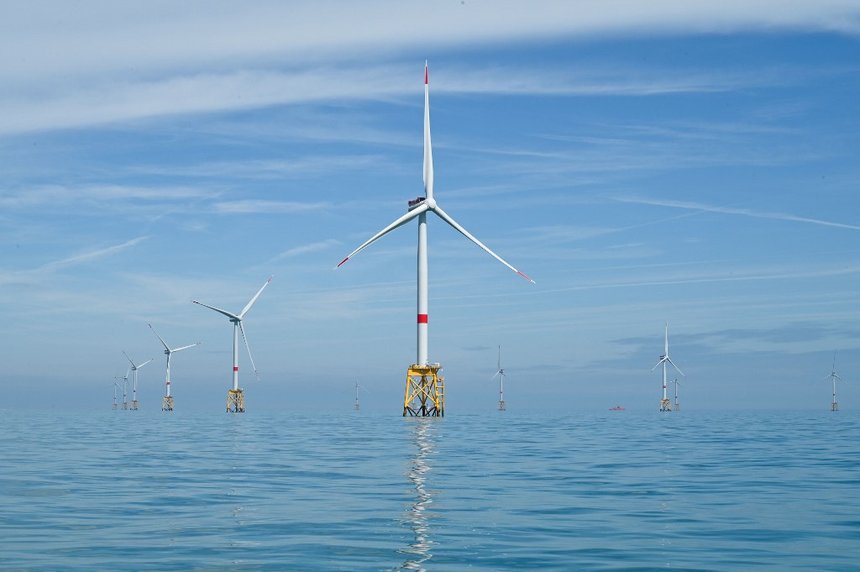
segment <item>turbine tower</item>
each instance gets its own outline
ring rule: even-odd
[[[200,345],[200,342],[193,344],[171,349],[165,341],[159,336],[150,323],[147,324],[164,347],[164,352],[166,356],[165,397],[163,397],[162,404],[162,411],[173,411],[174,407],[174,400],[171,394],[171,387],[170,368],[171,354],[191,348]]]
[[[678,387],[681,383],[676,377],[673,381],[674,385],[674,411],[680,411],[680,406],[678,396]]]
[[[831,411],[838,411],[839,407],[837,399],[837,381],[841,381],[841,379],[837,373],[835,369],[836,353],[834,352],[833,364],[831,374],[824,380],[830,379],[832,382],[832,396]]]
[[[122,409],[127,411],[128,407],[127,393],[128,383],[128,379],[131,369],[129,368],[127,372],[123,378],[123,398]]]
[[[136,396],[138,381],[138,370],[145,366],[147,364],[153,361],[152,358],[140,364],[136,365],[133,361],[124,350],[123,353],[128,360],[131,365],[131,369],[133,376],[133,397],[131,405],[131,410],[138,410],[139,406],[139,403]]]
[[[662,364],[662,397],[660,403],[659,411],[664,412],[672,411],[672,405],[667,394],[667,363],[671,364],[682,376],[686,376],[669,357],[668,326],[668,322],[666,322],[664,344],[664,354],[660,356],[660,358],[651,371],[652,371]]]
[[[243,319],[267,286],[272,280],[271,275],[258,291],[238,314],[233,313],[211,306],[202,303],[194,299],[192,302],[220,313],[227,317],[233,325],[232,364],[232,388],[227,392],[226,412],[243,413],[245,408],[244,394],[238,383],[238,374],[239,370],[238,361],[239,349],[238,338],[240,331],[247,350],[252,367],[256,375],[257,372],[242,323]]]
[[[403,416],[444,416],[444,378],[438,373],[443,369],[439,363],[428,363],[428,269],[427,236],[427,213],[433,213],[494,258],[530,282],[535,282],[501,258],[450,217],[436,202],[433,192],[434,177],[430,128],[429,99],[429,70],[425,61],[424,80],[424,142],[423,175],[425,196],[409,201],[407,212],[363,243],[340,262],[338,268],[359,252],[385,235],[413,219],[418,218],[417,283],[417,359],[407,370],[403,410]]]
[[[360,407],[358,393],[360,385],[356,381],[355,383],[355,395],[354,410],[359,411]]]
[[[504,398],[504,384],[505,374],[504,370],[501,366],[500,360],[500,356],[501,350],[499,345],[498,354],[497,371],[491,379],[495,379],[498,375],[499,379],[499,392],[498,411],[506,411],[506,406]]]
[[[113,398],[112,409],[114,410],[118,409],[117,395],[117,391],[119,387],[119,385],[116,380],[121,379],[119,376],[115,376],[115,380],[113,383],[113,391],[114,389]]]

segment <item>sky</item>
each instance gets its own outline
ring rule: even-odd
[[[335,265],[363,241],[405,212],[407,200],[422,195],[423,67],[429,62],[436,200],[453,218],[536,283],[528,284],[433,216],[429,221],[430,285],[430,359],[445,366],[447,413],[493,411],[499,394],[493,376],[500,346],[508,411],[555,412],[603,411],[619,403],[629,410],[656,411],[660,396],[659,358],[668,321],[671,357],[680,368],[682,410],[784,408],[828,411],[835,354],[842,410],[860,408],[860,111],[860,3],[853,1],[591,1],[281,2],[10,2],[0,4],[0,306],[3,312],[4,408],[108,410],[115,378],[127,372],[126,352],[136,361],[156,360],[139,371],[141,408],[158,411],[164,383],[164,354],[148,323],[172,346],[202,342],[171,360],[176,409],[221,411],[230,382],[232,324],[191,300],[238,312],[271,274],[273,280],[245,319],[259,380],[242,352],[239,375],[249,410],[349,411],[358,382],[363,410],[401,412],[406,367],[415,360],[416,223],[392,232],[336,270]]]

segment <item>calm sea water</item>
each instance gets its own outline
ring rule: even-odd
[[[755,569],[860,570],[860,417],[850,412],[650,413],[610,412],[559,417],[496,412],[479,415],[450,415],[443,419],[404,419],[398,416],[349,412],[342,415],[183,413],[109,411],[93,415],[0,411],[0,568],[6,570],[462,570]]]

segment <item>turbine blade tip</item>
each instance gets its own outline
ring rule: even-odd
[[[337,264],[336,268],[338,268],[340,267],[349,260],[349,257],[345,257],[341,262]]]
[[[524,273],[520,271],[516,270],[517,274],[519,275],[533,284],[536,284],[535,281],[528,276]]]
[[[427,60],[425,60],[425,76],[424,81],[425,85],[429,85],[429,68]]]

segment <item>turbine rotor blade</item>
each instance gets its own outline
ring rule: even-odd
[[[185,350],[196,346],[201,345],[201,342],[197,342],[197,343],[177,348],[170,350],[171,354],[172,353]]]
[[[429,67],[425,60],[425,76],[424,80],[425,86],[424,132],[424,150],[423,179],[425,190],[425,196],[428,200],[433,198],[433,184],[434,180],[431,137],[430,128],[429,97]]]
[[[654,371],[655,369],[666,361],[667,361],[666,358],[662,358],[652,367],[651,371]]]
[[[226,316],[232,320],[241,320],[241,317],[216,307],[207,305],[200,302],[196,300],[192,300],[192,303],[194,303],[210,309],[220,313]]]
[[[367,240],[347,256],[335,267],[338,268],[348,261],[352,257],[365,248],[386,234],[405,224],[407,222],[430,209],[425,200],[424,203],[400,217]]]
[[[666,322],[665,328],[664,349],[664,355],[668,356],[669,354],[668,332],[668,322]]]
[[[238,315],[240,319],[248,312],[259,297],[268,284],[272,281],[273,277],[271,275],[259,290]]]
[[[253,359],[248,341],[241,321],[240,320],[239,326],[245,346],[247,351],[256,377],[259,381],[259,375]]]
[[[669,363],[683,376],[685,376],[685,375],[671,359],[667,357],[666,360]]]
[[[131,365],[133,367],[130,369],[134,369],[137,367],[125,351],[123,350],[122,352],[123,354],[127,359]]]
[[[147,324],[168,352],[171,351],[169,347],[166,343],[157,333],[152,326],[151,323],[147,323]]]
[[[137,366],[137,369],[140,369],[147,364],[153,361],[153,360],[151,357],[150,359],[144,362]]]
[[[510,269],[533,284],[536,283],[531,278],[511,265],[491,250],[485,245],[454,220],[443,210],[437,205],[431,210],[452,227],[475,244]]]

